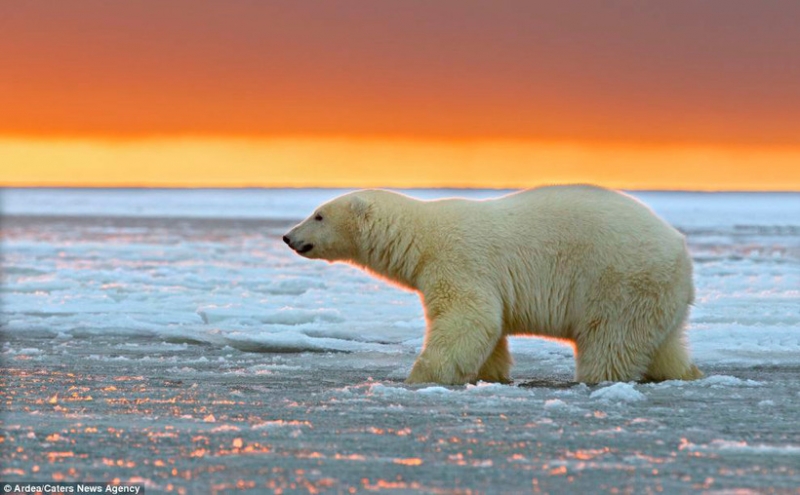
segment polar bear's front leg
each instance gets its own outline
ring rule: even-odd
[[[501,338],[501,324],[499,312],[492,309],[483,307],[479,308],[473,304],[465,308],[454,308],[429,322],[424,348],[413,367],[406,383],[435,383],[452,385],[465,384],[477,380],[484,364],[493,352]]]
[[[493,351],[481,368],[478,375],[477,379],[486,382],[511,383],[510,370],[513,360],[508,349],[508,344],[507,339],[504,335],[497,343]]]

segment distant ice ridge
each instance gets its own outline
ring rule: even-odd
[[[11,189],[0,190],[3,215],[66,216],[108,216],[178,218],[182,217],[201,218],[277,219],[292,220],[304,218],[318,205],[354,189],[195,189],[185,190],[163,189]],[[709,193],[687,192],[640,192],[629,193],[644,202],[671,223],[681,228],[701,228],[716,229],[733,227],[757,229],[767,226],[800,227],[800,193]],[[420,199],[439,199],[447,197],[461,197],[471,199],[490,199],[514,192],[513,190],[469,189],[399,189],[399,191]]]
[[[397,368],[422,347],[425,322],[418,296],[385,284],[350,266],[305,260],[291,253],[280,240],[284,227],[269,221],[303,218],[319,203],[345,191],[341,190],[126,190],[9,190],[2,190],[3,215],[30,215],[5,217],[2,225],[3,279],[0,291],[3,307],[0,322],[2,332],[26,332],[48,337],[90,339],[99,335],[146,336],[158,342],[226,344],[242,352],[344,352],[395,359]],[[795,366],[800,352],[800,194],[738,194],[636,193],[666,219],[684,229],[695,261],[697,300],[691,316],[689,339],[698,365]],[[512,338],[511,348],[517,362],[513,376],[535,377],[542,370],[569,375],[575,369],[571,348],[536,338]],[[409,192],[423,198],[454,196],[495,197],[504,192],[431,190]],[[218,218],[209,222],[182,223],[181,217]],[[86,216],[128,217],[110,224]],[[161,217],[145,225],[132,220],[142,217]],[[238,218],[259,219],[259,222],[237,223]]]
[[[34,189],[6,189],[1,192],[2,210],[4,215],[63,216],[118,216],[125,217],[261,219],[297,220],[306,217],[320,204],[354,189],[195,189],[185,190],[163,189]],[[480,199],[496,197],[513,191],[507,190],[410,189],[400,191],[421,199],[436,199],[453,196]]]

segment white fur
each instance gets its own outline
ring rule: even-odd
[[[703,376],[691,362],[682,332],[693,297],[692,267],[683,236],[638,201],[626,195],[591,186],[553,186],[530,190],[487,201],[456,199],[421,201],[389,191],[369,190],[347,194],[321,206],[313,215],[286,234],[293,247],[315,246],[303,256],[355,264],[420,294],[428,322],[424,348],[407,379],[409,383],[428,382],[458,384],[479,380],[508,382],[511,362],[506,340],[507,335],[539,335],[573,342],[576,354],[578,382],[691,379]]]

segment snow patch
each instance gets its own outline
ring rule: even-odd
[[[416,390],[417,394],[430,395],[445,395],[453,393],[453,390],[440,386],[431,386],[420,389]]]
[[[763,385],[763,383],[754,380],[746,379],[741,379],[733,376],[723,375],[715,375],[696,381],[696,383],[703,386],[708,386],[712,388],[733,387],[758,387]]]
[[[735,453],[766,455],[779,455],[800,456],[800,446],[792,445],[766,445],[762,444],[750,445],[745,441],[737,441],[716,439],[707,444],[695,444],[685,440],[679,447],[680,450],[699,451],[711,451]]]
[[[559,399],[549,399],[545,401],[544,406],[543,406],[545,410],[564,410],[570,407],[563,401]]]
[[[490,397],[503,397],[507,398],[514,397],[533,397],[534,393],[531,389],[498,383],[482,382],[475,384],[468,384],[465,389],[465,392],[473,396]]]
[[[596,390],[590,394],[590,398],[593,399],[609,403],[616,402],[634,402],[646,400],[646,396],[640,392],[630,383],[615,383],[615,384]]]
[[[387,386],[380,383],[369,384],[367,391],[367,395],[393,398],[406,396],[413,392],[403,387]]]
[[[42,354],[43,350],[36,348],[23,348],[15,350],[9,346],[8,348],[3,351],[4,354],[15,355],[21,355],[30,356]]]

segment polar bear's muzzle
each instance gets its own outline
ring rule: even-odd
[[[313,249],[314,245],[312,244],[305,244],[300,247],[301,248],[295,249],[297,253],[302,254],[303,254],[307,253]]]
[[[314,248],[314,244],[309,243],[293,241],[288,235],[283,236],[283,241],[292,249],[299,254],[304,254],[309,252]]]

